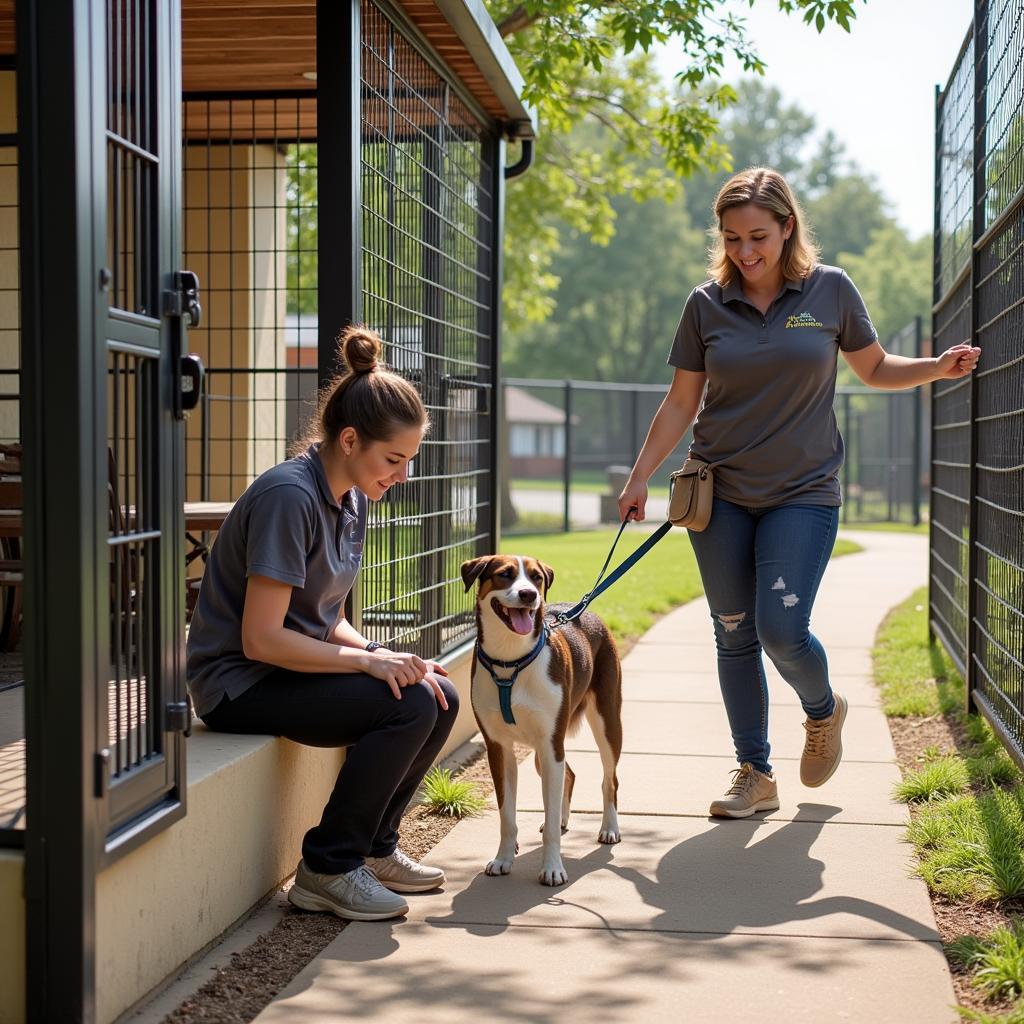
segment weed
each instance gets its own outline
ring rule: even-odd
[[[949,755],[929,760],[922,768],[909,772],[902,781],[894,787],[894,798],[902,802],[915,802],[962,792],[968,788],[970,777],[967,764],[961,758]]]
[[[994,999],[1018,997],[1024,990],[1024,920],[1017,918],[1009,926],[1001,925],[985,938],[966,936],[953,941],[946,946],[947,954],[952,961],[962,964],[973,973],[972,984],[986,993],[989,998]]]
[[[451,769],[441,769],[435,766],[429,770],[422,781],[423,801],[434,813],[462,818],[479,815],[487,807],[487,802],[473,782],[453,778]]]

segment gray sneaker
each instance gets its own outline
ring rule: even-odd
[[[288,893],[289,902],[301,909],[315,911],[329,911],[344,919],[367,921],[388,919],[405,914],[409,907],[402,897],[384,888],[370,870],[364,865],[347,873],[334,875],[311,872],[302,860],[296,871],[295,881]]]
[[[445,876],[442,870],[417,863],[397,848],[390,856],[381,858],[366,857],[366,865],[375,875],[380,882],[392,891],[402,893],[413,893],[426,891],[437,888],[445,882]]]

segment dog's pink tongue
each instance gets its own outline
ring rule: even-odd
[[[511,623],[514,630],[517,634],[524,635],[529,634],[533,628],[533,614],[530,610],[523,608],[508,608]]]

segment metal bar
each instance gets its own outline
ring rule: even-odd
[[[1003,745],[1020,770],[1024,772],[1024,754],[1019,739],[1010,732],[996,712],[987,696],[982,691],[973,691],[971,695],[975,708],[981,713]]]
[[[564,384],[564,443],[563,478],[564,493],[563,508],[563,532],[568,533],[571,529],[570,507],[571,497],[572,469],[572,396],[573,382],[567,380]]]
[[[318,122],[317,158],[318,168],[318,378],[321,388],[338,370],[335,338],[344,326],[361,320],[361,280],[360,265],[362,249],[360,164],[361,108],[359,83],[361,70],[360,0],[318,0],[316,18]]]
[[[977,344],[979,321],[978,283],[981,254],[976,244],[984,232],[985,156],[984,148],[985,100],[988,48],[985,32],[987,28],[988,0],[975,0],[973,32],[975,41],[974,48],[973,159],[972,246],[970,264],[971,325],[970,336],[972,344]],[[971,713],[976,708],[971,696],[978,685],[976,655],[977,641],[973,626],[978,615],[978,593],[975,584],[978,572],[978,557],[976,543],[978,532],[978,491],[977,468],[979,443],[977,426],[973,422],[978,406],[978,380],[970,374],[969,406],[971,419],[968,496],[968,538],[966,636],[965,640],[966,686],[966,712]]]
[[[912,523],[915,527],[920,525],[921,517],[921,499],[922,483],[921,478],[923,455],[923,425],[924,406],[921,387],[913,389],[913,441],[912,470],[913,478],[910,491],[912,504]],[[920,359],[922,354],[923,326],[922,316],[918,315],[914,320],[914,357]]]

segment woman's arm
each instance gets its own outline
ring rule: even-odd
[[[252,660],[299,672],[366,673],[387,683],[396,697],[400,697],[400,688],[426,678],[429,668],[423,660],[414,655],[389,652],[387,656],[377,656],[355,647],[337,645],[307,636],[285,626],[284,622],[291,596],[292,586],[267,577],[255,575],[248,577],[243,611],[241,635],[244,655]]]
[[[646,439],[634,465],[628,481],[619,498],[619,518],[625,518],[631,508],[636,507],[635,521],[644,521],[647,496],[647,482],[668,455],[677,445],[697,415],[706,382],[706,373],[676,369],[669,391],[654,417]]]
[[[888,354],[876,340],[872,345],[854,352],[843,352],[844,357],[859,379],[868,386],[888,390],[896,390],[910,388],[942,379],[956,379],[966,376],[976,367],[981,349],[965,343],[952,347],[936,357],[914,358]]]

